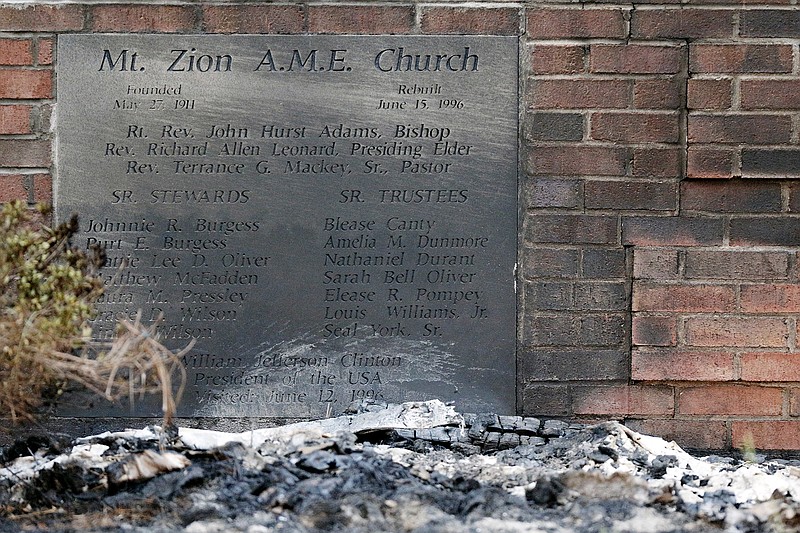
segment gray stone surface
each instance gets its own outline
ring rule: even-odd
[[[325,416],[342,412],[351,401],[365,399],[400,401],[435,398],[454,401],[462,411],[515,411],[515,269],[517,234],[517,39],[510,36],[284,36],[63,35],[58,40],[58,76],[56,214],[61,219],[76,211],[81,217],[80,246],[103,245],[110,260],[103,273],[108,289],[93,325],[96,338],[110,338],[118,318],[130,318],[141,310],[145,322],[164,316],[159,332],[169,347],[179,348],[196,338],[194,349],[185,359],[189,382],[178,416],[269,417]],[[96,405],[67,414],[106,416],[128,412]],[[140,401],[133,415],[156,415],[159,406]]]

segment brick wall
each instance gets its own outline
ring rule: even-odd
[[[791,6],[666,5],[648,4],[549,5],[526,8],[529,69],[525,107],[525,174],[528,211],[525,226],[524,256],[526,284],[521,352],[522,412],[585,418],[615,416],[634,426],[698,448],[734,448],[749,438],[760,448],[800,448],[798,323],[797,246],[799,242],[797,185],[788,178],[799,177],[798,104],[800,18]]]
[[[60,32],[466,34],[520,35],[522,55],[521,201],[525,207],[520,258],[519,410],[522,414],[587,419],[613,417],[695,448],[727,448],[752,438],[759,448],[800,449],[800,351],[797,346],[800,290],[797,255],[800,238],[800,175],[800,14],[791,3],[646,0],[634,3],[508,2],[389,3],[295,2],[284,3],[177,1],[0,4],[0,202],[19,197],[30,202],[52,200],[52,107],[58,67],[52,63]]]

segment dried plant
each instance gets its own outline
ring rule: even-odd
[[[51,228],[37,221],[37,216],[21,202],[9,202],[0,213],[0,409],[10,414],[12,420],[33,419],[48,392],[58,391],[65,382],[74,382],[113,401],[127,395],[132,400],[139,394],[161,392],[165,423],[170,424],[185,381],[185,371],[179,359],[191,346],[175,354],[157,340],[155,325],[145,326],[138,320],[120,323],[115,341],[105,344],[92,342],[88,322],[94,312],[94,304],[104,289],[96,273],[104,260],[99,250],[79,251],[71,246],[70,239],[77,230],[77,218]],[[172,381],[176,371],[179,375],[177,384]]]
[[[186,373],[180,358],[192,348],[194,341],[177,353],[167,348],[158,340],[156,332],[157,324],[147,325],[141,323],[139,314],[134,322],[121,320],[114,340],[109,343],[87,342],[81,355],[59,352],[50,353],[49,365],[62,379],[77,383],[109,400],[114,401],[127,396],[133,406],[136,397],[146,394],[161,394],[162,410],[165,426],[171,425],[185,385]]]

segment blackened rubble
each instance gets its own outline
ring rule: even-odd
[[[157,428],[99,435],[76,440],[66,446],[45,439],[29,441],[3,451],[0,469],[0,531],[81,531],[292,532],[340,531],[357,532],[396,531],[443,532],[625,532],[788,531],[800,527],[800,463],[773,461],[758,464],[717,457],[696,459],[672,443],[636,433],[620,424],[577,425],[512,416],[462,415],[438,401],[388,406],[365,405],[358,412],[342,417],[236,434],[180,428],[179,437],[171,440]]]

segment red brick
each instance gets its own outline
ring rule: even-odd
[[[538,383],[534,383],[525,386],[521,393],[522,411],[523,416],[571,416],[571,388],[566,385],[548,386]]]
[[[650,4],[679,4],[683,2],[680,0],[637,0],[635,8],[638,8]],[[598,3],[601,4],[612,4],[617,3],[616,0],[599,0]]]
[[[49,167],[51,162],[50,159],[50,141],[45,141],[22,139],[16,139],[12,140],[0,140],[0,166],[9,167]]]
[[[536,208],[576,208],[582,203],[581,190],[581,184],[579,180],[571,179],[543,179],[530,180],[526,184],[525,191],[529,207]]]
[[[530,150],[528,160],[528,167],[531,174],[546,175],[575,175],[620,176],[625,174],[625,168],[629,157],[626,150],[614,147],[576,146],[551,146],[549,147],[535,147]]]
[[[777,348],[788,346],[788,324],[786,319],[769,317],[691,317],[686,320],[686,344],[692,346],[715,347],[744,347]]]
[[[17,99],[35,99],[50,98],[52,95],[52,71],[48,70],[14,70],[2,70],[3,76],[0,76],[0,98]]]
[[[778,382],[800,382],[800,353],[745,353],[740,356],[741,374],[741,379],[745,381]]]
[[[733,286],[660,284],[640,282],[636,282],[633,287],[632,306],[632,311],[644,311],[707,312],[729,312],[735,310],[735,295]]]
[[[538,310],[568,311],[573,309],[575,300],[574,293],[575,283],[559,281],[544,281],[540,282],[526,284],[526,294],[525,292],[526,303]],[[531,319],[532,322],[537,319]]]
[[[275,33],[279,34],[288,33],[299,33],[304,30],[305,24],[303,7],[286,5],[250,5],[218,6],[203,6],[203,22],[205,31],[212,33]]]
[[[671,211],[677,209],[677,181],[633,181],[629,180],[619,181],[598,181],[592,180],[586,182],[584,187],[585,207],[591,209],[640,210],[648,210],[655,211],[660,210]]]
[[[800,232],[800,218],[794,217],[754,216],[730,217],[729,228],[729,241],[732,246],[771,246],[792,247],[797,245],[797,236]]]
[[[595,415],[614,416],[637,415],[672,415],[674,411],[674,405],[673,388],[664,386],[632,386],[621,385],[617,386],[577,387],[573,390],[573,412],[577,415]]]
[[[628,419],[625,424],[635,431],[650,435],[658,436],[668,441],[674,441],[684,449],[705,450],[717,450],[729,447],[727,437],[727,426],[725,421],[715,420],[689,420],[667,419],[654,419],[636,420]]]
[[[550,112],[532,112],[526,114],[526,120],[524,126],[524,137],[533,141],[580,141],[584,139],[585,115],[578,113]]]
[[[625,80],[588,80],[584,79],[566,80],[548,80],[534,79],[530,85],[528,102],[531,107],[536,108],[576,109],[593,108],[626,108],[630,99],[630,83]]]
[[[51,164],[50,149],[50,142],[37,140],[0,140],[0,166],[15,167],[49,167]]]
[[[643,74],[672,74],[680,71],[684,52],[681,46],[644,45],[638,44],[613,45],[597,44],[590,47],[590,71],[596,73]]]
[[[551,310],[555,311],[572,310],[575,302],[574,293],[575,283],[557,281],[542,281],[535,283],[530,283],[526,284],[526,294],[525,292],[526,303],[538,310]],[[533,324],[536,319],[530,319]],[[550,320],[551,325],[554,321]]]
[[[787,279],[789,272],[788,254],[784,252],[759,252],[737,251],[701,250],[687,250],[685,258],[685,269],[684,276],[689,279],[769,280],[776,279]]]
[[[733,38],[734,16],[735,12],[728,10],[707,10],[685,8],[681,9],[662,9],[650,10],[638,9],[633,11],[631,21],[631,34],[637,38],[671,38],[675,39],[718,38]]]
[[[644,316],[638,315],[633,317],[632,322],[632,344],[636,346],[674,346],[677,342],[677,335],[676,320],[674,316],[665,317],[663,316]],[[647,379],[645,378],[634,378],[635,379]]]
[[[717,191],[725,202],[725,210],[733,212],[747,212],[755,214],[762,214],[777,213],[783,210],[781,194],[781,181],[751,180],[734,180],[729,183],[731,191],[729,192],[724,189]],[[796,212],[798,198],[795,196],[794,184],[789,184],[789,212]],[[707,200],[706,205],[718,205]]]
[[[579,265],[579,254],[577,249],[558,249],[538,248],[530,249],[528,248],[524,250],[524,273],[526,278],[577,278]]]
[[[33,181],[33,201],[45,204],[52,204],[53,199],[52,190],[53,183],[52,178],[49,174],[36,174],[31,177]]]
[[[519,33],[520,27],[520,11],[515,8],[467,8],[430,7],[422,9],[421,28],[423,33],[434,34],[480,34],[503,35],[515,35]]]
[[[592,114],[590,118],[591,128],[591,137],[597,140],[645,143],[651,142],[670,143],[676,143],[679,138],[679,115],[675,113],[615,113],[601,112]]]
[[[627,292],[623,282],[587,282],[575,284],[574,301],[574,310],[579,311],[623,311],[627,309]],[[610,315],[605,322],[604,328],[611,327],[616,327],[618,315]],[[598,316],[585,315],[581,318],[585,323],[590,320],[603,324],[605,320],[598,320]]]
[[[27,202],[29,197],[25,185],[26,176],[16,174],[8,175],[0,174],[0,202],[8,202],[14,200],[22,200]]]
[[[31,65],[33,61],[32,50],[32,41],[29,39],[20,39],[0,38],[0,65]]]
[[[782,192],[780,183],[748,180],[709,181],[705,180],[686,180],[681,183],[681,211],[695,211],[744,213],[751,212],[761,213],[780,212],[782,208]]]
[[[737,5],[735,6],[751,4],[764,4],[764,0],[689,0],[685,3],[689,4],[702,5],[706,4],[725,5]],[[770,0],[769,3],[771,5],[775,4],[776,5],[788,4],[792,3],[792,0]],[[740,36],[746,36],[741,31],[740,29]]]
[[[789,412],[790,416],[795,417],[800,416],[800,389],[794,388],[793,387],[790,391],[789,404]]]
[[[682,105],[682,87],[684,83],[684,79],[674,76],[667,78],[640,78],[634,80],[634,93],[633,102],[635,107],[639,109],[679,109]]]
[[[313,5],[308,8],[309,31],[313,33],[342,34],[353,33],[376,34],[404,34],[412,31],[414,24],[414,11],[412,7],[406,6],[359,6]]]
[[[92,6],[92,29],[96,31],[119,32],[145,32],[149,31],[164,32],[182,32],[192,30],[195,25],[195,9],[190,6],[147,5],[106,5]]]
[[[745,115],[704,115],[690,114],[688,122],[688,138],[690,143],[764,144],[790,143],[792,130],[791,116]]]
[[[723,220],[706,217],[656,217],[652,216],[630,217],[625,216],[622,220],[622,232],[623,244],[631,244],[641,246],[685,246],[708,245],[721,245],[723,233]]]
[[[84,15],[82,6],[74,5],[36,5],[28,4],[23,6],[6,6],[0,7],[0,31],[60,31],[79,30],[83,28]]]
[[[689,51],[689,73],[790,73],[792,69],[792,45],[768,45],[740,44],[703,44],[691,43]]]
[[[732,426],[732,446],[740,448],[751,445],[760,450],[797,450],[800,446],[800,422],[792,421],[733,421]]]
[[[790,284],[750,284],[741,286],[741,308],[743,312],[750,313],[795,313],[800,312],[800,285]]]
[[[720,110],[730,108],[732,103],[732,80],[729,78],[720,78],[718,79],[689,79],[687,87],[687,100],[689,109],[699,109]]]
[[[51,65],[53,62],[53,39],[47,38],[38,39],[37,61],[36,61],[38,65]]]
[[[743,10],[740,14],[740,35],[743,37],[788,37],[795,38],[800,37],[800,14],[793,8],[789,10],[763,9]]]
[[[530,55],[531,69],[531,74],[572,74],[579,73],[584,71],[584,61],[585,47],[577,45],[550,46],[536,43],[533,47]]]
[[[688,155],[687,164],[687,177],[692,178],[711,178],[730,179],[734,174],[734,162],[735,152],[732,150],[701,148],[690,146],[687,151]]]
[[[709,144],[787,144],[791,138],[791,118],[787,116],[747,115],[710,115],[691,113],[688,120],[688,142],[698,144],[702,143]]]
[[[658,381],[731,381],[735,379],[734,358],[733,354],[728,352],[701,352],[662,350],[633,350],[631,377],[635,380]]]
[[[679,4],[683,2],[680,0],[637,0],[635,8],[651,4]],[[617,3],[616,0],[599,0],[598,3],[603,4],[612,4]]]
[[[796,79],[785,80],[763,79],[741,80],[741,105],[743,109],[800,109],[800,80]]]
[[[526,376],[530,382],[557,381],[583,381],[590,380],[591,382],[629,379],[629,351],[620,348],[606,349],[596,348],[590,351],[585,349],[543,348],[530,348],[522,347],[520,361],[521,375]]]
[[[31,119],[30,121],[31,106],[21,105],[0,105],[0,134],[26,134],[31,133]]]
[[[646,248],[636,247],[633,252],[634,256],[633,275],[635,279],[654,279],[665,280],[676,279],[678,276],[678,251],[674,249],[654,248],[650,249]]]
[[[546,9],[527,9],[527,36],[532,39],[553,39],[566,38],[570,39],[589,38],[626,38],[626,28],[623,10],[611,8],[607,9],[597,8],[576,9],[572,8],[554,9],[544,8]]]
[[[793,181],[789,183],[789,212],[794,213],[800,212],[800,184]]]
[[[526,242],[574,244],[616,244],[618,239],[617,232],[617,218],[612,216],[601,216],[539,214],[530,216],[526,228]]]
[[[565,313],[545,316],[538,315],[525,320],[523,337],[526,345],[535,346],[573,346],[579,343],[580,322],[571,314]]]
[[[741,175],[745,177],[760,178],[764,179],[775,178],[800,177],[800,151],[793,147],[780,148],[744,146],[741,150]]]
[[[633,148],[633,158],[632,175],[636,177],[669,178],[678,178],[682,176],[682,154],[683,150],[676,148]]]
[[[624,248],[613,248],[609,249],[599,248],[583,248],[582,253],[582,273],[584,278],[599,279],[626,278],[626,254]]]
[[[732,385],[706,385],[708,386],[683,388],[678,390],[678,410],[680,414],[707,415],[742,415],[761,416],[780,415],[782,411],[782,389],[774,387],[767,387]]]

